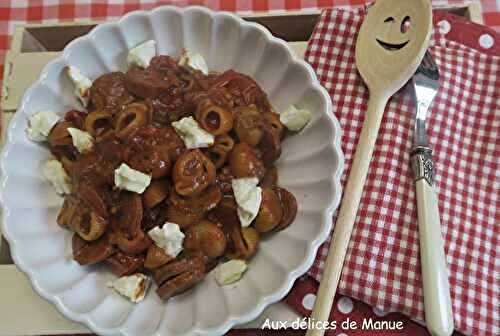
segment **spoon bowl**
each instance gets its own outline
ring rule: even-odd
[[[356,65],[358,70],[369,89],[370,93],[390,97],[404,85],[416,71],[423,58],[429,42],[432,25],[432,8],[429,0],[379,0],[370,8],[358,34],[355,53]]]

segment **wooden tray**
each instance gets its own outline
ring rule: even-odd
[[[75,22],[56,24],[30,24],[16,27],[10,49],[6,56],[2,91],[1,114],[2,135],[0,146],[3,145],[5,130],[13,114],[17,109],[25,91],[37,78],[44,65],[57,56],[64,46],[74,39],[89,32],[98,22],[92,21]],[[7,242],[0,237],[0,335],[26,335],[86,333],[90,331],[81,324],[69,321],[58,312],[55,307],[37,295],[33,290],[26,276],[16,268],[10,257]],[[258,13],[243,17],[247,20],[257,22],[264,25],[275,35],[287,41],[299,57],[303,57],[307,42],[319,17],[320,12],[316,10],[292,12],[280,14]],[[292,321],[298,316],[281,302],[267,308],[259,318],[243,327],[258,328],[266,318],[283,321]],[[479,3],[473,3],[466,6],[450,7],[439,8],[467,18],[475,22],[482,23],[481,8]]]

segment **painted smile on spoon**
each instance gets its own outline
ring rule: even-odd
[[[375,40],[385,49],[388,50],[399,50],[401,49],[409,43],[409,40],[405,42],[397,44],[393,44],[382,41],[378,39]]]

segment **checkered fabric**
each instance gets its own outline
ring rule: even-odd
[[[259,11],[279,12],[293,10],[325,8],[336,6],[351,7],[363,5],[368,2],[373,2],[373,0],[0,0],[0,87],[3,76],[4,60],[9,47],[10,39],[14,31],[15,25],[30,23],[52,23],[60,21],[89,20],[104,20],[118,17],[130,11],[140,9],[150,9],[162,5],[174,5],[178,6],[197,5],[205,6],[215,10],[223,10],[241,13],[249,13]],[[475,2],[482,3],[484,23],[500,30],[500,0],[433,0],[433,5],[460,4]]]
[[[500,227],[499,196],[500,184],[500,48],[489,45],[488,51],[477,42],[477,50],[449,39],[454,29],[459,30],[461,24],[472,25],[437,14],[434,19],[438,24],[435,29],[430,50],[438,64],[441,76],[441,87],[432,107],[428,124],[428,133],[437,166],[437,188],[442,227],[450,275],[451,294],[457,330],[472,335],[499,335],[500,261],[498,256]],[[396,94],[387,106],[371,163],[339,287],[339,293],[359,299],[383,310],[402,312],[413,318],[423,320],[423,297],[421,285],[416,204],[409,158],[413,129],[414,108],[408,86]],[[305,58],[315,69],[319,79],[331,95],[335,112],[343,130],[342,144],[348,173],[362,125],[369,94],[355,68],[355,47],[356,35],[364,16],[364,9],[354,11],[328,10],[323,13],[310,41]],[[326,243],[320,250],[315,265],[308,273],[319,281],[328,249]],[[478,24],[470,37],[488,35],[500,45],[500,35]]]

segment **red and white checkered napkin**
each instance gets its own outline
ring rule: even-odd
[[[441,88],[432,106],[428,123],[428,133],[437,168],[436,178],[442,227],[450,276],[451,292],[456,329],[469,335],[499,335],[500,262],[498,254],[499,250],[500,220],[498,197],[500,184],[500,36],[488,28],[472,24],[450,15],[437,12],[434,16],[436,25],[430,50],[438,64],[441,76]],[[344,267],[339,288],[341,293],[364,301],[385,311],[398,311],[418,320],[424,318],[415,194],[409,160],[414,118],[414,109],[408,86],[393,96],[386,108]],[[368,92],[355,68],[355,44],[358,30],[365,14],[364,8],[357,11],[328,10],[323,13],[310,41],[305,57],[316,71],[319,79],[331,95],[335,113],[343,129],[343,147],[346,161],[347,177],[367,107]],[[328,246],[327,242],[321,248],[315,263],[309,274],[320,281]]]

